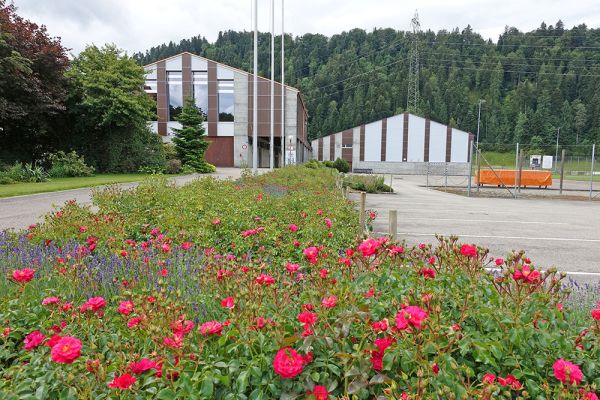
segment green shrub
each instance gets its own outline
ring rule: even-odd
[[[165,173],[170,174],[177,174],[181,172],[182,170],[182,164],[181,160],[174,158],[168,160],[166,164]]]
[[[393,192],[392,188],[384,183],[384,177],[380,176],[373,175],[369,176],[361,175],[353,175],[345,178],[343,184],[345,187],[349,187],[354,190],[370,193]]]
[[[339,172],[344,173],[348,173],[350,170],[350,166],[348,162],[347,161],[343,159],[338,157],[334,162],[334,168],[336,168]]]
[[[25,177],[24,167],[21,163],[17,162],[16,163],[6,168],[2,171],[0,171],[0,184],[8,184],[17,182],[24,181]]]
[[[47,174],[51,177],[81,177],[93,175],[94,171],[93,167],[86,165],[84,158],[73,151],[66,153],[62,151],[60,151],[48,155],[48,161],[52,164]]]
[[[41,166],[30,163],[26,163],[23,167],[22,181],[27,182],[44,182],[49,180],[48,175]]]
[[[322,165],[319,161],[315,159],[312,159],[310,160],[303,165],[306,167],[312,169],[317,169],[322,167]]]
[[[332,161],[326,160],[328,161],[323,161],[323,165],[328,168],[335,168],[334,162]]]
[[[172,143],[165,143],[163,146],[165,158],[167,160],[177,159],[177,155],[176,146]]]

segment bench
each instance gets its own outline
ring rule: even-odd
[[[368,174],[372,174],[373,172],[373,170],[372,169],[364,168],[355,168],[351,171],[354,173]]]

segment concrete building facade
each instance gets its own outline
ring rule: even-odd
[[[332,134],[312,141],[312,158],[322,161],[333,161],[338,158],[345,159],[354,171],[369,170],[376,173],[419,174],[428,172],[442,174],[446,173],[458,175],[467,174],[470,156],[469,150],[473,139],[472,134],[406,112],[404,113]]]
[[[205,156],[207,161],[217,166],[228,167],[252,166],[253,142],[253,74],[186,52],[143,66],[146,72],[145,91],[156,100],[157,105],[155,118],[151,123],[152,130],[160,135],[165,143],[171,142],[174,133],[172,129],[182,127],[177,120],[186,98],[193,98],[196,105],[205,116],[204,125],[210,144]],[[298,90],[285,85],[284,119],[282,124],[281,105],[282,85],[274,81],[274,112],[275,166],[291,163],[300,163],[306,161],[310,154],[310,144],[307,138],[307,124],[308,116],[304,102]],[[258,167],[269,167],[271,92],[271,81],[258,76]],[[282,145],[285,146],[285,160],[282,160]]]

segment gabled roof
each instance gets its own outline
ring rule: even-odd
[[[155,65],[159,62],[165,61],[179,57],[185,54],[189,54],[193,57],[216,63],[218,65],[236,72],[242,73],[249,76],[253,76],[253,74],[248,72],[219,62],[214,60],[185,51],[186,52],[179,53],[175,55],[165,58],[143,66],[144,70]],[[283,85],[288,89],[295,91],[299,93],[299,89],[292,87],[288,85]],[[258,78],[270,81],[270,79],[258,75]],[[280,84],[280,82],[274,81],[276,82]]]

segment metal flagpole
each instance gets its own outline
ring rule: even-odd
[[[271,71],[270,98],[270,104],[271,108],[270,113],[270,169],[272,170],[274,167],[274,105],[274,81],[275,77],[274,72],[274,56],[275,58],[274,49],[274,12],[275,0],[271,0],[271,63],[270,67]]]
[[[258,172],[258,115],[257,111],[258,105],[257,95],[258,89],[258,81],[257,77],[258,71],[258,43],[257,12],[258,0],[254,0],[254,8],[253,12],[254,24],[254,39],[253,58],[254,56],[253,65],[253,135],[253,169],[255,173]]]
[[[592,149],[592,155],[591,166],[590,179],[589,186],[590,184],[589,193],[589,199],[592,200],[593,188],[594,169],[595,159],[595,144],[593,144]]]
[[[285,166],[285,93],[284,72],[285,67],[284,58],[284,43],[285,39],[284,22],[284,0],[282,0],[281,21],[281,154],[281,166]]]

